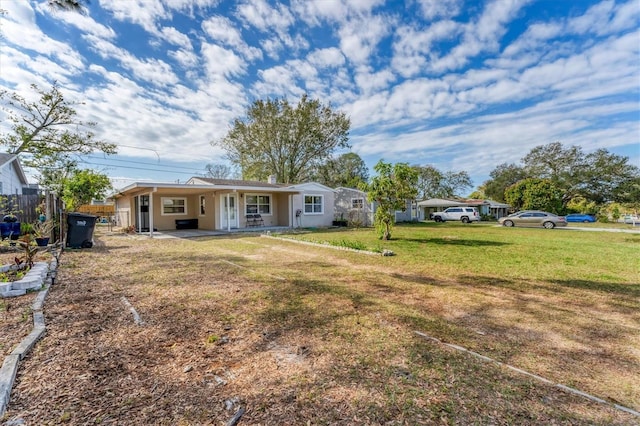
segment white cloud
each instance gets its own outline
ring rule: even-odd
[[[462,0],[416,0],[419,5],[419,8],[422,15],[427,21],[433,20],[435,18],[449,18],[457,16],[460,12],[462,4]]]
[[[73,49],[67,44],[63,43],[51,38],[42,32],[35,22],[35,13],[28,5],[28,3],[18,2],[12,2],[5,4],[3,2],[2,8],[6,7],[6,14],[0,14],[0,23],[2,30],[2,36],[3,44],[13,45],[25,50],[33,52],[56,60],[69,69],[81,69],[84,65],[82,57]]]
[[[260,49],[250,46],[243,40],[241,32],[237,29],[230,19],[220,16],[214,16],[203,22],[202,27],[206,34],[212,39],[232,48],[249,60],[259,59],[262,58],[262,52]]]
[[[186,50],[192,50],[192,45],[190,40],[188,36],[179,31],[173,27],[161,27],[160,32],[162,39],[173,45],[181,47]]]
[[[164,86],[174,84],[179,80],[169,65],[164,61],[154,58],[141,59],[136,57],[128,51],[119,47],[108,41],[89,35],[84,37],[92,48],[103,58],[116,59],[123,68],[133,72],[136,78],[147,83],[155,85]]]
[[[507,23],[531,0],[495,0],[487,5],[477,20],[465,26],[462,42],[453,48],[450,53],[443,57],[437,59],[429,65],[434,71],[439,72],[458,69],[468,64],[469,59],[483,52],[494,52],[498,50],[500,38],[505,34]]]
[[[244,61],[232,51],[217,45],[208,43],[203,43],[201,52],[203,61],[205,62],[206,73],[227,77],[235,75],[244,74],[246,65]]]
[[[280,3],[276,3],[275,8],[264,0],[254,0],[250,2],[248,1],[241,2],[237,7],[237,13],[239,17],[252,26],[263,32],[268,32],[285,33],[294,22],[294,19],[287,7]]]
[[[124,1],[100,0],[100,7],[111,12],[113,15],[114,19],[125,22],[130,22],[138,25],[151,34],[158,34],[156,23],[160,19],[168,19],[172,15],[165,9],[161,0],[130,0]]]

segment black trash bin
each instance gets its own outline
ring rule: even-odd
[[[93,245],[93,233],[97,217],[96,216],[79,213],[69,213],[67,216],[67,225],[68,225],[66,241],[66,247],[75,248],[91,248]]]

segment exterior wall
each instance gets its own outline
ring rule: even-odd
[[[343,218],[351,223],[358,221],[363,226],[370,226],[373,222],[373,214],[371,204],[367,202],[367,195],[362,191],[350,188],[336,188],[334,214],[336,219],[341,219]],[[363,208],[359,209],[353,207],[353,199],[363,199]]]
[[[115,220],[116,226],[126,228],[130,226],[134,223],[131,206],[131,198],[127,197],[120,197],[115,202]]]
[[[176,229],[175,220],[178,219],[193,219],[198,218],[197,197],[192,195],[186,196],[178,194],[159,194],[153,193],[153,211],[154,215],[153,220],[153,227],[159,231]],[[162,215],[162,198],[186,198],[186,212],[183,214],[178,214]]]
[[[311,190],[307,191],[304,191],[303,194],[297,194],[293,196],[293,211],[301,210],[301,214],[297,219],[296,226],[301,227],[327,227],[331,226],[334,219],[334,205],[335,197],[333,191],[324,191]],[[323,213],[305,213],[304,206],[304,195],[319,195],[323,196]]]
[[[196,198],[196,209],[198,221],[198,225],[200,229],[212,230],[215,229],[215,213],[216,209],[215,200],[215,196],[210,193],[208,194],[199,194]],[[200,211],[200,197],[203,196],[205,203],[204,210],[205,208],[205,213],[203,216]]]
[[[412,203],[409,199],[406,203],[405,207],[405,211],[399,210],[395,212],[395,222],[408,222],[412,221]]]
[[[23,183],[20,178],[15,168],[15,161],[11,161],[5,164],[0,170],[0,194],[5,195],[23,195]]]

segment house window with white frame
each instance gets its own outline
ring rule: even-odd
[[[364,207],[364,199],[362,198],[353,198],[351,201],[351,208],[354,209],[362,210]]]
[[[187,203],[186,198],[182,197],[161,197],[162,209],[162,215],[183,215],[187,214]]]
[[[323,195],[304,195],[304,210],[305,214],[323,214]]]
[[[199,211],[200,216],[204,216],[206,213],[206,197],[203,195],[202,194],[199,198],[199,205],[200,213]]]
[[[271,195],[245,194],[245,214],[252,214],[271,215]]]

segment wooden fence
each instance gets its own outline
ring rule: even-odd
[[[38,218],[39,214],[36,210],[41,203],[42,197],[37,194],[30,194],[28,195],[0,195],[0,205],[2,206],[1,211],[2,216],[12,214],[16,216],[20,222],[27,223],[34,223]]]

